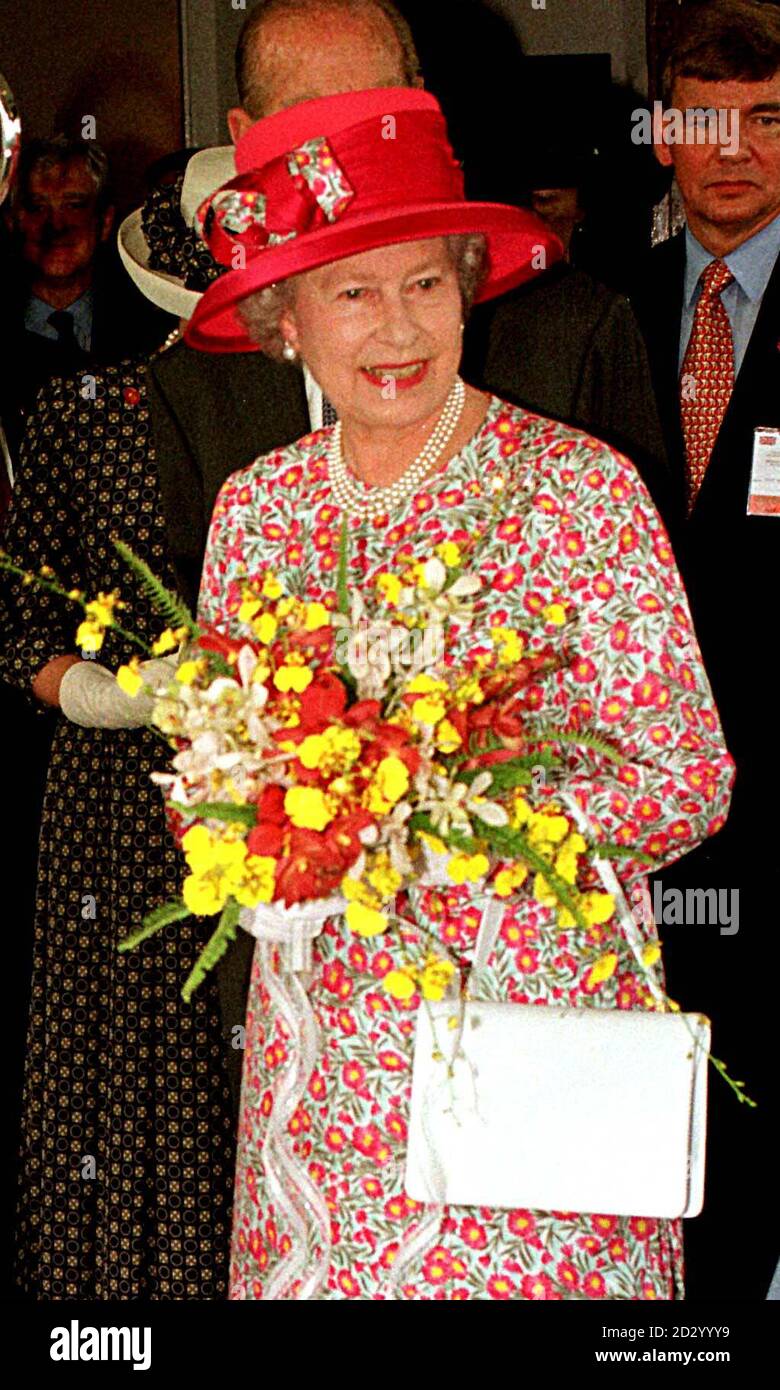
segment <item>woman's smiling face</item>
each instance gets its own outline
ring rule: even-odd
[[[286,339],[292,343],[343,421],[367,427],[409,427],[423,422],[441,410],[458,372],[462,350],[462,304],[457,272],[444,237],[371,250],[302,275],[297,281],[293,306],[282,316],[281,325]]]

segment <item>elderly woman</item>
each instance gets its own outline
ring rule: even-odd
[[[458,378],[463,315],[471,300],[488,297],[525,278],[557,249],[534,219],[515,210],[465,203],[437,104],[425,94],[388,91],[312,102],[259,124],[237,148],[238,178],[203,209],[204,232],[216,258],[235,267],[205,293],[186,336],[201,348],[230,352],[248,343],[306,369],[336,410],[339,421],[231,476],[214,507],[201,592],[200,618],[234,634],[245,581],[273,570],[286,592],[334,604],[340,527],[347,518],[351,577],[370,607],[375,575],[426,557],[440,544],[480,536],[483,586],[478,624],[523,629],[532,643],[546,640],[542,611],[561,603],[578,623],[578,658],[537,693],[551,723],[570,731],[586,725],[620,747],[622,766],[569,748],[568,784],[603,835],[669,862],[717,829],[727,813],[732,772],[666,534],[632,465],[593,438],[479,393]],[[291,1140],[332,1213],[332,1245],[324,1298],[381,1298],[397,1252],[422,1213],[403,1188],[415,1013],[420,1001],[391,999],[379,987],[383,975],[402,964],[396,944],[382,937],[358,942],[334,916],[316,941],[309,994],[321,1029],[321,1052],[305,1098],[291,1124]],[[406,1299],[667,1298],[682,1297],[681,1223],[648,1217],[447,1207],[428,1246],[405,1269],[399,1292]],[[587,940],[560,931],[554,910],[519,894],[506,902],[498,940],[483,977],[490,999],[613,1009],[645,1006],[649,996],[617,920],[591,929]],[[288,1035],[255,967],[249,1004],[233,1232],[231,1297],[276,1297],[274,1275],[292,1240],[258,1158],[268,1118],[274,1075]],[[468,961],[479,921],[469,884],[414,889],[417,913],[429,932]],[[609,979],[592,978],[593,948],[609,938],[618,963]],[[447,661],[461,662],[479,635],[450,634]],[[642,875],[640,863],[627,858],[619,870],[625,884]]]

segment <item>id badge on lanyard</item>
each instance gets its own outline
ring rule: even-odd
[[[768,427],[757,427],[754,432],[754,442],[750,486],[747,507],[747,516],[780,516],[780,428]]]

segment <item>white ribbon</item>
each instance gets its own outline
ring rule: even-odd
[[[275,904],[242,910],[239,924],[257,939],[262,982],[288,1033],[288,1061],[275,1077],[272,1087],[272,1105],[263,1142],[260,1162],[276,1212],[278,1229],[288,1228],[292,1244],[264,1289],[264,1300],[312,1300],[318,1297],[328,1276],[331,1255],[330,1214],[325,1200],[294,1152],[288,1127],[305,1094],[319,1054],[319,1029],[303,979],[311,973],[313,958],[312,944],[329,918],[343,914],[348,903],[340,896],[287,907]],[[245,1296],[245,1290],[237,1289],[233,1296]],[[247,1161],[257,1160],[250,1150]]]

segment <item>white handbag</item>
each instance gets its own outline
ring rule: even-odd
[[[521,1005],[472,999],[421,1005],[418,1013],[405,1187],[410,1197],[425,1203],[664,1217],[696,1216],[703,1206],[709,1021],[701,1015],[608,1008]],[[617,877],[606,860],[596,860],[603,887],[614,896],[624,931],[654,998],[661,1000],[664,994],[642,961],[643,943]],[[470,979],[470,995],[478,992],[478,978],[495,944],[505,905],[490,898],[483,912]]]

